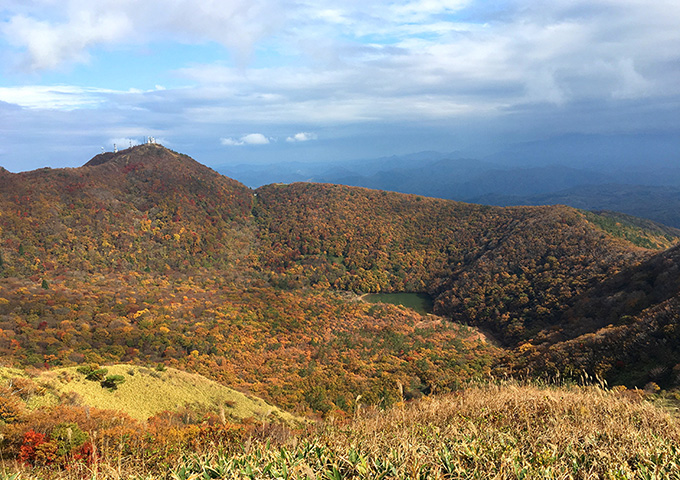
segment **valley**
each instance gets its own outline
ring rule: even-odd
[[[393,461],[394,472],[418,463],[437,479],[464,468],[477,472],[487,460],[500,467],[507,461],[538,476],[549,464],[536,460],[543,450],[527,447],[533,457],[497,452],[466,461],[450,455],[468,435],[465,424],[435,447],[438,457],[424,459],[388,443],[360,453],[356,442],[380,420],[388,431],[405,422],[401,408],[425,415],[436,401],[444,411],[471,401],[466,388],[497,392],[485,399],[489,414],[470,413],[474,427],[510,419],[509,403],[525,405],[518,416],[562,423],[572,408],[561,400],[590,402],[595,413],[604,400],[622,411],[638,408],[670,425],[658,445],[630,437],[641,455],[625,464],[634,473],[650,467],[648,460],[677,441],[677,424],[646,403],[660,389],[670,399],[680,394],[679,230],[612,212],[589,212],[565,206],[496,207],[343,185],[303,183],[265,185],[253,190],[161,145],[149,144],[96,156],[82,167],[15,173],[0,170],[0,352],[6,369],[0,399],[3,456],[19,459],[23,451],[37,469],[67,462],[86,442],[45,460],[26,436],[30,431],[44,436],[41,444],[64,447],[57,433],[67,419],[84,431],[110,431],[108,439],[155,473],[185,461],[185,479],[195,472],[181,452],[208,451],[209,442],[231,449],[248,438],[284,445],[289,437],[325,444],[315,466],[304,456],[310,471],[333,478],[375,478],[380,448],[408,457]],[[215,394],[216,402],[199,401],[199,393],[182,389],[186,398],[144,415],[124,411],[113,424],[106,413],[143,373],[168,384],[174,376],[201,375],[191,382],[230,387],[271,413],[229,414],[225,405],[246,403]],[[76,367],[109,368],[121,383],[120,390],[78,380],[110,403],[96,403],[84,390],[74,395],[43,377],[78,379]],[[327,432],[335,421],[349,425],[340,447]],[[583,386],[583,378],[596,378],[616,391]],[[555,454],[551,461],[566,473],[571,458]],[[311,433],[303,425],[310,419],[327,421]],[[554,399],[544,410],[533,409],[544,395]],[[35,409],[46,393],[51,400],[46,411]],[[345,460],[341,449],[350,446],[358,456]],[[168,396],[160,385],[142,394]],[[276,422],[274,416],[308,420]],[[526,379],[558,385],[526,385]],[[300,466],[283,459],[278,468]],[[102,456],[116,457],[101,444]],[[360,473],[361,461],[373,462]],[[495,339],[486,343],[483,331]]]

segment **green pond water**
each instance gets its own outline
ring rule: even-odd
[[[421,314],[431,313],[433,309],[433,300],[427,293],[379,293],[375,294],[367,294],[364,298],[364,300],[370,303],[387,303],[397,305],[401,305],[414,310]]]

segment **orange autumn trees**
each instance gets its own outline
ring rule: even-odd
[[[7,276],[52,275],[69,271],[95,272],[126,271],[152,271],[161,273],[199,268],[221,268],[241,262],[248,252],[252,234],[249,222],[253,196],[248,188],[222,176],[188,158],[158,146],[144,145],[113,156],[96,157],[85,166],[77,169],[46,169],[18,174],[3,173],[0,200],[0,226],[2,233],[3,274]]]
[[[508,348],[552,341],[573,308],[598,284],[652,256],[653,252],[616,236],[642,238],[649,230],[630,230],[624,219],[586,214],[564,206],[500,208],[342,186],[310,184],[270,185],[253,191],[183,156],[157,145],[144,145],[113,154],[99,155],[83,167],[0,175],[0,352],[13,364],[38,367],[107,362],[161,362],[193,370],[262,395],[274,402],[309,412],[351,411],[357,395],[383,405],[420,392],[447,389],[489,371],[498,350],[476,341],[475,335],[451,320],[488,329]],[[435,312],[446,319],[438,321],[396,308],[363,305],[352,292],[427,292],[435,299]],[[638,293],[631,292],[626,302],[644,301]],[[672,230],[662,230],[666,243],[674,239]],[[523,354],[516,365],[523,365],[529,354]],[[560,354],[553,363],[570,361]]]
[[[258,202],[254,211],[263,226],[259,235],[265,249],[261,254],[262,262],[270,268],[274,284],[289,288],[307,285],[331,285],[336,288],[360,292],[403,291],[430,292],[435,298],[436,311],[458,320],[489,328],[512,345],[553,324],[572,299],[611,274],[648,256],[649,252],[609,236],[585,219],[584,215],[569,207],[533,207],[509,208],[491,207],[334,185],[294,184],[269,186],[258,188]]]
[[[351,410],[358,394],[370,402],[389,404],[400,400],[397,385],[401,382],[414,397],[434,387],[444,391],[489,371],[498,349],[479,341],[473,331],[433,317],[424,317],[410,310],[388,305],[369,305],[347,296],[323,291],[289,292],[254,286],[245,291],[221,286],[209,279],[179,279],[169,282],[157,282],[152,275],[136,277],[82,282],[54,281],[49,292],[39,286],[18,286],[7,295],[6,315],[0,315],[0,353],[15,360],[19,364],[40,367],[83,363],[160,362],[197,372],[230,385],[239,386],[286,407],[312,411]],[[312,392],[321,385],[328,398],[321,402]]]

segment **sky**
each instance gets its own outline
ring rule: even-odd
[[[640,143],[680,139],[680,2],[674,0],[442,0],[112,0],[4,0],[0,5],[0,165],[13,172],[45,167],[76,167],[102,151],[138,144],[148,136],[209,166],[286,161],[329,161],[384,156],[429,150],[453,152],[480,157],[495,154],[522,142],[545,142],[567,138],[639,139]],[[667,152],[671,160],[678,160],[676,152]]]

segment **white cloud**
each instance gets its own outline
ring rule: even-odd
[[[501,115],[517,106],[534,104],[560,108],[585,101],[635,100],[680,94],[679,70],[670,67],[676,60],[680,32],[669,19],[665,9],[680,11],[666,2],[663,8],[640,2],[558,0],[554,4],[524,0],[508,3],[486,16],[482,13],[465,22],[454,13],[474,2],[421,1],[397,2],[397,13],[390,13],[383,2],[309,3],[305,7],[317,23],[302,20],[293,32],[308,57],[302,64],[252,68],[243,71],[220,64],[191,66],[177,73],[202,87],[197,96],[204,99],[193,113],[224,119],[234,116],[255,122],[355,122],[456,117],[463,115]],[[371,31],[375,33],[368,44],[360,36]],[[480,11],[485,7],[479,1],[474,3]],[[384,19],[377,15],[379,9],[385,10]]]
[[[242,136],[238,139],[230,138],[222,138],[221,141],[222,145],[229,146],[257,145],[264,145],[270,143],[270,139],[260,133],[253,133]]]
[[[395,102],[406,117],[411,111],[426,112],[428,102],[438,117],[442,104],[455,105],[454,111],[487,110],[491,104],[500,110],[523,103],[566,104],[588,98],[640,99],[671,88],[677,90],[677,46],[680,36],[675,20],[680,14],[680,3],[667,0],[651,3],[640,0],[556,0],[552,3],[521,0],[495,2],[492,8],[480,0],[348,0],[344,2],[269,0],[204,0],[198,4],[185,0],[139,2],[134,0],[35,0],[26,4],[11,2],[3,29],[6,38],[26,53],[31,69],[55,68],[65,63],[86,61],[89,53],[98,45],[136,44],[168,40],[190,43],[217,42],[245,55],[261,40],[276,34],[276,47],[300,60],[282,66],[230,69],[222,61],[216,65],[196,65],[178,71],[198,84],[193,94],[170,92],[164,99],[174,96],[188,102],[189,97],[216,100],[215,110],[237,111],[242,105],[263,106],[285,123],[285,109],[318,117],[382,118],[383,114],[375,108]],[[336,107],[350,115],[311,111]],[[251,114],[266,117],[267,111]],[[90,95],[83,104],[95,101]]]
[[[56,2],[49,0],[37,0],[26,5],[9,5],[7,19],[0,31],[8,43],[25,52],[27,68],[37,71],[56,68],[64,64],[86,62],[92,49],[98,46],[109,46],[139,44],[155,41],[165,41],[169,38],[184,43],[216,42],[234,50],[236,54],[243,57],[249,55],[255,42],[277,30],[278,26],[285,21],[287,10],[281,0],[203,0],[197,5],[195,1],[185,0],[149,0],[142,2],[135,0],[67,0]]]
[[[10,43],[15,46],[25,48],[28,56],[27,67],[33,70],[53,69],[64,63],[79,62],[86,62],[89,57],[87,48],[100,44],[106,44],[122,40],[131,32],[132,28],[131,22],[120,12],[110,11],[99,14],[86,10],[76,11],[67,23],[56,24],[20,15],[12,17],[4,27],[3,32]]]
[[[619,80],[620,86],[611,93],[616,98],[634,98],[647,95],[653,83],[649,80],[644,78],[637,70],[631,59],[622,59],[617,62],[614,75]]]
[[[315,133],[305,132],[301,132],[292,136],[286,137],[286,141],[291,143],[298,142],[304,142],[312,140],[316,140],[318,138],[316,134]]]

